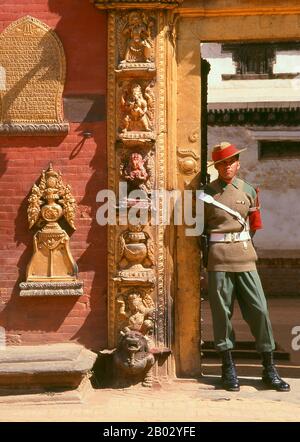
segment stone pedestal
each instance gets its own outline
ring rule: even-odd
[[[60,343],[56,344],[29,346],[9,346],[0,351],[0,395],[9,394],[20,394],[36,392],[74,390],[79,389],[81,385],[89,376],[97,357],[95,353],[76,343]]]

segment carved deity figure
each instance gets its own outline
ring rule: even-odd
[[[140,62],[144,62],[148,63],[151,62],[153,43],[151,36],[154,25],[154,21],[146,18],[145,14],[137,11],[132,11],[129,15],[124,27],[122,31],[122,35],[125,40],[125,51],[124,58],[120,63]]]
[[[120,169],[120,176],[127,181],[128,189],[128,195],[132,191],[136,190],[140,190],[145,193],[145,197],[149,196],[153,189],[155,177],[154,176],[155,165],[154,162],[154,154],[152,150],[147,153],[133,152],[129,153],[125,151],[121,156]]]
[[[143,295],[139,292],[133,289],[126,297],[120,296],[117,300],[119,307],[119,318],[122,323],[123,327],[121,328],[127,327],[131,330],[138,331],[144,335],[148,335],[153,330],[154,322],[154,303],[149,293]]]
[[[140,153],[135,152],[130,154],[129,160],[127,164],[123,170],[123,175],[129,186],[129,191],[136,189],[144,190],[147,194],[149,191],[149,176],[144,165],[145,161]]]
[[[121,130],[124,135],[128,131],[141,131],[152,132],[153,118],[154,96],[149,87],[145,88],[144,95],[140,84],[135,82],[126,87],[121,98],[121,111],[122,113]]]

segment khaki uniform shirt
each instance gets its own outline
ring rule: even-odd
[[[207,271],[213,271],[240,272],[256,270],[257,255],[255,251],[251,240],[236,242],[209,242],[209,249],[208,262]],[[256,191],[251,185],[240,179],[236,178],[230,185],[218,179],[207,185],[204,190],[204,192],[214,197],[214,199],[227,206],[233,210],[239,212],[243,218],[247,220],[250,208],[255,207],[256,199]],[[205,230],[206,234],[215,233],[242,232],[243,227],[234,216],[221,209],[210,204],[205,204]]]

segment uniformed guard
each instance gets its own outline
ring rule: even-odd
[[[235,297],[238,300],[243,317],[248,324],[256,342],[257,351],[261,353],[263,368],[262,381],[267,388],[274,389],[278,391],[289,391],[291,386],[281,379],[274,365],[273,352],[275,345],[266,300],[256,267],[257,255],[251,240],[256,230],[262,228],[257,192],[251,185],[236,176],[240,167],[239,154],[247,149],[238,149],[233,145],[227,142],[222,142],[213,148],[212,157],[212,163],[218,172],[218,178],[206,186],[200,197],[205,203],[205,233],[209,238],[209,247],[207,267],[208,275],[208,293],[213,321],[215,347],[220,352],[222,360],[222,382],[223,388],[229,391],[239,391],[239,383],[231,352],[235,342],[234,332],[231,321]]]

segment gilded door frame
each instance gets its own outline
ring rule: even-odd
[[[266,1],[262,7],[260,1],[225,1],[219,0],[205,1],[191,0],[184,2],[178,10],[180,17],[177,28],[177,123],[177,149],[182,149],[200,155],[201,150],[201,134],[197,130],[201,131],[201,93],[200,62],[201,58],[200,47],[201,42],[223,42],[263,40],[287,40],[300,39],[300,7],[297,1],[282,2],[274,1]],[[181,231],[177,237],[177,276],[175,338],[175,352],[177,373],[184,376],[194,376],[201,373],[200,339],[201,307],[199,303],[200,265],[197,239],[185,238]],[[186,177],[179,169],[178,178],[178,187],[184,189],[189,182],[193,182],[195,177],[189,176],[186,184]],[[199,184],[199,179],[194,181]]]
[[[217,42],[267,40],[291,40],[300,38],[300,8],[298,0],[281,1],[265,0],[263,7],[260,0],[143,0],[93,0],[98,9],[108,9],[108,132],[107,136],[109,188],[115,190],[120,177],[116,168],[116,113],[118,109],[117,95],[116,50],[116,15],[123,11],[135,9],[147,11],[154,8],[157,15],[158,30],[155,44],[156,70],[156,124],[157,132],[156,147],[157,157],[155,163],[158,187],[167,190],[193,188],[198,186],[201,161],[201,63],[200,42]],[[156,242],[156,273],[158,316],[158,346],[162,353],[167,345],[172,348],[173,356],[168,359],[167,370],[160,373],[165,376],[176,372],[177,376],[196,377],[201,376],[200,320],[201,316],[200,293],[200,251],[197,237],[185,237],[185,226],[171,226],[167,228],[160,226],[151,232]],[[116,290],[115,277],[117,265],[116,258],[117,242],[121,232],[113,227],[109,227],[108,286],[108,311],[109,347],[114,346],[116,337]]]

